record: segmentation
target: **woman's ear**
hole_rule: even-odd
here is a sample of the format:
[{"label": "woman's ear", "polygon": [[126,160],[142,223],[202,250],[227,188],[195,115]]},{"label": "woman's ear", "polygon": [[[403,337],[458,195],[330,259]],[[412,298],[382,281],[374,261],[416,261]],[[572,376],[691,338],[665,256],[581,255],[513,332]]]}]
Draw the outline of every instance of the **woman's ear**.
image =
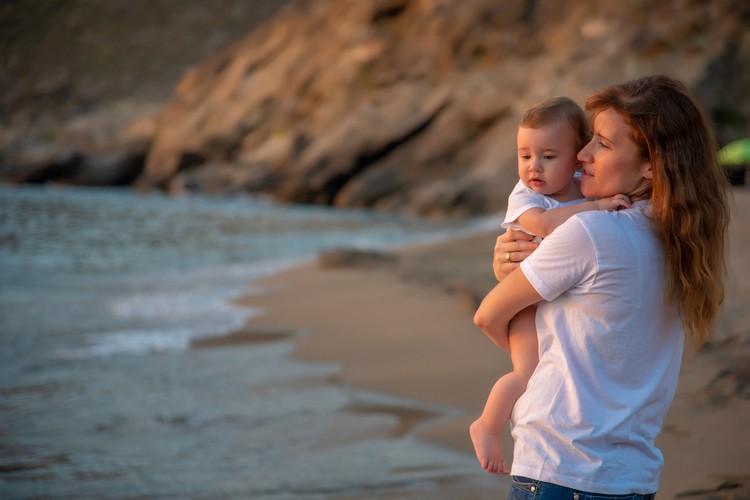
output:
[{"label": "woman's ear", "polygon": [[644,178],[651,180],[653,179],[653,176],[651,166],[651,162],[649,161],[645,162],[642,166],[642,174]]}]

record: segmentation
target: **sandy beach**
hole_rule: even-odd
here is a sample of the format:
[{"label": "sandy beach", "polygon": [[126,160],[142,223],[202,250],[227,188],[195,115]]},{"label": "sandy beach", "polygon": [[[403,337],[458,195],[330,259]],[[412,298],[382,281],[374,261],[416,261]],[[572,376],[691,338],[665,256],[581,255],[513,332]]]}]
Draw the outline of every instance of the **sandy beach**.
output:
[{"label": "sandy beach", "polygon": [[[249,321],[244,330],[214,342],[233,344],[294,338],[297,345],[294,356],[302,360],[340,365],[340,383],[446,409],[436,414],[404,408],[361,408],[362,412],[392,412],[401,419],[400,429],[394,439],[417,439],[473,456],[467,427],[480,412],[493,381],[511,367],[508,354],[495,348],[471,322],[477,299],[493,286],[490,261],[496,235],[487,233],[447,242],[412,247],[394,252],[394,258],[331,266],[314,263],[290,269],[260,283],[263,293],[246,296],[239,303],[264,311]],[[748,498],[750,492],[750,402],[748,395],[750,344],[750,262],[746,253],[750,242],[750,229],[744,217],[750,210],[750,189],[733,189],[728,291],[715,339],[698,351],[686,352],[677,394],[658,441],[666,459],[658,498]],[[507,477],[487,478],[477,463],[475,474],[448,479],[440,490],[443,498],[504,498],[509,484]],[[506,450],[512,442],[506,435]],[[434,499],[435,491],[425,495]],[[403,497],[419,498],[412,493]]]}]

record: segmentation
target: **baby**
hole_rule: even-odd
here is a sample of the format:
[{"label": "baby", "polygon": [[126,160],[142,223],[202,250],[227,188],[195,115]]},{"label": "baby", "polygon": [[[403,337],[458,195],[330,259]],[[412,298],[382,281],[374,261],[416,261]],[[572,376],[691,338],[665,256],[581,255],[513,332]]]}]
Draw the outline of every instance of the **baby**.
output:
[{"label": "baby", "polygon": [[[540,240],[576,213],[591,210],[616,210],[630,207],[630,199],[622,194],[608,199],[592,200],[583,198],[579,188],[580,182],[576,172],[580,164],[576,155],[589,140],[591,133],[584,111],[571,99],[564,97],[553,97],[542,101],[528,110],[519,124],[517,139],[519,181],[510,195],[503,227],[519,229],[536,236]],[[514,404],[524,391],[538,361],[538,351],[535,322],[536,306],[531,306],[517,314],[509,325],[509,342],[513,371],[500,378],[493,386],[481,416],[470,426],[470,433],[477,457],[483,468],[492,473],[507,474],[511,471],[503,455],[500,438],[502,428],[509,421]]]}]

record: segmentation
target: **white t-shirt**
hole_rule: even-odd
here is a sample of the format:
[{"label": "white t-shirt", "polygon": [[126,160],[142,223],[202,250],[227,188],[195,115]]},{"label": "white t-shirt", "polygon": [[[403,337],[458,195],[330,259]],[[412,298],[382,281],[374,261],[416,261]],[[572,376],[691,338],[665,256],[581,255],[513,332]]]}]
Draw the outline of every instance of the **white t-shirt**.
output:
[{"label": "white t-shirt", "polygon": [[576,204],[588,200],[587,197],[566,202],[560,202],[551,197],[540,194],[527,187],[520,179],[508,197],[507,209],[505,218],[501,226],[506,229],[510,227],[514,229],[521,230],[529,234],[533,234],[522,226],[518,221],[519,217],[528,210],[534,208],[540,208],[547,210],[554,208]]},{"label": "white t-shirt", "polygon": [[648,202],[637,202],[629,209],[616,212],[590,211],[577,214],[556,229],[521,266],[522,272],[544,299],[537,307],[536,321],[539,343],[539,363],[525,391],[515,405],[512,416],[512,433],[515,443],[512,473],[585,491],[609,494],[650,493],[657,491],[663,456],[653,444],[675,393],[683,349],[683,326],[677,310],[666,298],[664,250],[646,214]]}]

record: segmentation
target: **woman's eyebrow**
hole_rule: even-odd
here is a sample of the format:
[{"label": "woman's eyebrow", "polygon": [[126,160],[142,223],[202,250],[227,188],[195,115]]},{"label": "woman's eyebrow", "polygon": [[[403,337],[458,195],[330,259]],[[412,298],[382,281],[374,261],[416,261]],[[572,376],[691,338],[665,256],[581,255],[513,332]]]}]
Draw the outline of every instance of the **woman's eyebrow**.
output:
[{"label": "woman's eyebrow", "polygon": [[614,144],[613,141],[606,136],[601,133],[602,132],[594,131],[593,134],[605,140],[606,141]]}]

